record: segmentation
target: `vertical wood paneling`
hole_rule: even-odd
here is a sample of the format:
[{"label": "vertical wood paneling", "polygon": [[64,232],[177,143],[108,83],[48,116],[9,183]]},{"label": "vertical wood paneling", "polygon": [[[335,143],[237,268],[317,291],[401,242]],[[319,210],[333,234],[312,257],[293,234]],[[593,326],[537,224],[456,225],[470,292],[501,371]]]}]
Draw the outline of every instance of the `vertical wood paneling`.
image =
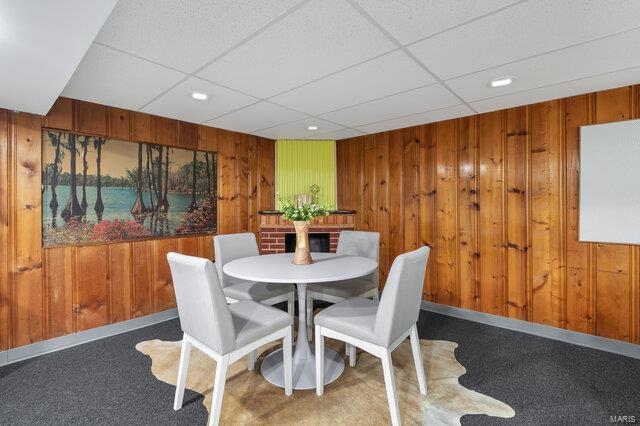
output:
[{"label": "vertical wood paneling", "polygon": [[153,286],[153,267],[154,263],[153,254],[153,241],[143,241],[131,243],[132,270],[132,318],[136,318],[142,316],[151,314],[155,304]]},{"label": "vertical wood paneling", "polygon": [[[171,250],[213,258],[212,236],[205,236],[74,247],[60,247],[41,250],[41,138],[42,126],[134,141],[155,142],[168,145],[218,152],[218,129],[90,103],[60,98],[46,117],[0,110],[0,252],[0,350],[19,346],[70,333],[149,314],[175,306],[170,274],[165,256]],[[221,233],[247,229],[258,209],[274,209],[274,143],[270,140],[221,131],[225,136],[225,158],[231,165],[222,176],[222,167],[218,168],[217,183],[224,183],[226,190],[226,218]],[[255,183],[257,199],[249,201],[250,180]],[[249,149],[258,156],[249,162]]]},{"label": "vertical wood paneling", "polygon": [[531,164],[531,186],[530,191],[531,209],[529,226],[531,238],[530,254],[532,285],[530,320],[535,322],[558,327],[564,327],[566,323],[565,302],[565,282],[561,267],[564,261],[563,251],[562,168],[562,143],[564,115],[561,101],[554,101],[531,106],[531,146],[530,150]]},{"label": "vertical wood paneling", "polygon": [[218,215],[219,233],[230,233],[237,232],[238,226],[235,201],[237,196],[235,181],[236,174],[235,169],[235,145],[234,134],[231,132],[220,130],[218,132],[218,173],[219,177],[218,182]]},{"label": "vertical wood paneling", "polygon": [[529,227],[528,214],[528,201],[529,193],[528,180],[529,158],[529,138],[528,107],[512,108],[507,111],[507,136],[505,172],[506,176],[506,187],[507,207],[504,218],[507,229],[507,246],[506,250],[507,262],[507,315],[512,318],[524,320],[528,319],[529,304],[528,285],[528,254],[529,246],[528,231]]},{"label": "vertical wood paneling", "polygon": [[14,121],[12,156],[10,166],[15,174],[11,182],[13,188],[11,203],[13,207],[11,224],[12,240],[14,246],[12,274],[13,278],[11,293],[12,306],[11,313],[12,330],[11,335],[13,347],[32,343],[42,340],[45,336],[44,324],[45,316],[45,296],[42,269],[41,224],[41,172],[41,117],[24,113],[12,114]]},{"label": "vertical wood paneling", "polygon": [[153,118],[154,140],[153,142],[162,145],[178,146],[178,129],[179,121],[167,118],[154,116]]},{"label": "vertical wood paneling", "polygon": [[[435,208],[437,195],[436,186],[436,125],[423,125],[423,131],[424,137],[420,143],[420,170],[419,174],[420,196],[419,229],[421,242],[427,245],[433,249],[435,246],[435,228],[436,224],[435,215]],[[427,301],[435,301],[437,294],[436,267],[435,262],[431,261],[428,264],[423,287],[423,294]],[[430,256],[435,256],[432,250]],[[390,258],[390,262],[394,259]]]},{"label": "vertical wood paneling", "polygon": [[110,138],[123,140],[127,140],[131,139],[131,112],[127,110],[116,108],[108,108],[109,130],[108,134]]},{"label": "vertical wood paneling", "polygon": [[235,160],[235,194],[237,194],[237,199],[235,203],[237,219],[237,232],[247,232],[249,229],[249,215],[248,211],[249,203],[249,159],[248,146],[255,144],[255,137],[250,135],[236,134],[234,150],[236,155]]},{"label": "vertical wood paneling", "polygon": [[193,256],[200,256],[200,248],[199,237],[186,237],[177,239],[177,252],[183,254]]},{"label": "vertical wood paneling", "polygon": [[215,260],[214,256],[213,241],[213,237],[209,236],[203,236],[199,238],[199,257],[202,257],[210,259],[213,261]]},{"label": "vertical wood paneling", "polygon": [[74,308],[76,331],[86,330],[108,324],[109,320],[108,302],[109,298],[109,247],[105,245],[95,245],[93,246],[81,246],[76,248],[74,291]]},{"label": "vertical wood paneling", "polygon": [[[424,299],[626,341],[640,342],[640,249],[636,246],[578,242],[579,126],[639,118],[640,86],[632,86],[575,97],[345,140],[337,141],[338,195],[339,208],[356,208],[356,228],[375,229],[381,233],[381,287],[386,277],[385,270],[397,255],[412,248],[415,242],[432,246],[431,259],[425,276]],[[415,164],[410,142],[413,137],[419,140]],[[412,211],[417,210],[417,231],[414,235]],[[371,202],[377,215],[371,219]],[[374,168],[370,166],[371,158],[377,159]]]},{"label": "vertical wood paneling", "polygon": [[403,147],[402,176],[402,184],[403,214],[402,212],[404,227],[403,231],[404,251],[416,250],[418,243],[418,225],[419,203],[419,155],[420,127],[413,127],[403,130]]},{"label": "vertical wood paneling", "polygon": [[449,120],[444,122],[436,123],[436,191],[435,210],[436,232],[434,250],[432,261],[435,263],[437,292],[436,302],[455,306],[459,306],[459,296],[457,278],[457,237],[458,233],[457,224],[457,175],[456,171],[457,155],[456,147],[458,139],[458,120]]},{"label": "vertical wood paneling", "polygon": [[45,278],[46,282],[47,300],[47,338],[55,338],[76,331],[75,326],[73,301],[74,299],[73,293],[75,278],[74,268],[75,262],[75,247],[60,247],[49,249],[44,251],[44,267],[47,272]]},{"label": "vertical wood paneling", "polygon": [[362,194],[361,188],[364,184],[363,174],[364,162],[364,138],[357,138],[351,140],[349,143],[348,172],[350,175],[350,181],[354,184],[350,188],[350,194],[349,198],[351,207],[350,208],[355,210],[360,213],[355,217],[356,225],[361,230],[364,217],[363,213]]},{"label": "vertical wood paneling", "polygon": [[154,298],[153,312],[160,312],[175,307],[175,296],[172,281],[171,272],[166,257],[168,252],[176,252],[178,248],[177,240],[168,238],[154,241],[153,248],[153,286]]},{"label": "vertical wood paneling", "polygon": [[182,122],[178,122],[178,127],[176,145],[179,147],[187,149],[198,149],[199,141],[199,126],[195,124]]},{"label": "vertical wood paneling", "polygon": [[[478,222],[479,200],[478,176],[479,170],[477,117],[460,118],[460,136],[457,148],[458,154],[458,201],[457,205],[458,219],[458,253],[460,300],[460,307],[475,310],[479,310],[479,288],[480,284],[478,274],[479,260],[479,231]],[[421,212],[421,222],[424,220]]]},{"label": "vertical wood paneling", "polygon": [[87,133],[97,135],[106,135],[108,132],[108,116],[107,107],[92,103],[80,101],[75,101],[75,128],[74,130],[80,133]]},{"label": "vertical wood paneling", "polygon": [[479,220],[480,232],[480,311],[498,315],[505,315],[504,269],[505,243],[503,236],[504,230],[503,215],[504,165],[503,140],[504,136],[503,123],[504,111],[479,115],[479,122],[480,200],[480,216]]},{"label": "vertical wood paneling", "polygon": [[132,121],[131,125],[132,131],[132,140],[136,141],[145,142],[154,142],[153,131],[153,117],[147,114],[139,112],[132,112]]},{"label": "vertical wood paneling", "polygon": [[579,127],[592,123],[592,109],[593,95],[583,95],[565,99],[565,148],[566,158],[565,162],[566,188],[566,232],[565,236],[566,252],[566,261],[567,301],[566,306],[567,328],[576,331],[587,333],[595,333],[595,285],[591,271],[591,267],[593,263],[591,244],[579,242],[578,235],[579,211]]},{"label": "vertical wood paneling", "polygon": [[[629,301],[631,297],[631,249],[627,245],[597,244],[596,275],[596,320],[597,334],[603,336],[626,341],[630,340],[630,328],[631,314]],[[633,91],[631,87],[625,87],[597,93],[595,100],[595,120],[597,124],[630,119],[632,117]]]},{"label": "vertical wood paneling", "polygon": [[379,268],[380,284],[383,285],[388,275],[389,265],[389,197],[389,167],[389,156],[388,133],[374,135],[374,149],[376,154],[375,165],[375,169],[376,179],[375,183],[376,201],[376,228],[374,229],[380,233],[380,247]]},{"label": "vertical wood paneling", "polygon": [[110,323],[131,319],[132,309],[132,284],[131,280],[132,276],[131,261],[131,243],[119,243],[109,245],[109,256],[110,262],[109,266],[110,284],[110,306],[109,319]]},{"label": "vertical wood paneling", "polygon": [[73,130],[73,100],[66,98],[58,98],[48,113],[43,119],[43,126],[51,128],[69,131]]},{"label": "vertical wood paneling", "polygon": [[11,260],[10,249],[9,216],[10,218],[9,189],[9,116],[8,111],[0,109],[0,252],[4,254],[0,258],[0,351],[8,349],[10,345],[9,323],[10,301],[10,296],[9,273],[10,269],[9,262]]},{"label": "vertical wood paneling", "polygon": [[396,257],[404,251],[404,239],[403,190],[403,157],[404,146],[403,135],[401,131],[389,133],[389,187],[394,189],[389,191],[389,253],[390,265]]},{"label": "vertical wood paneling", "polygon": [[376,231],[377,221],[377,217],[375,209],[376,205],[376,195],[377,189],[375,140],[373,135],[364,138],[364,154],[363,184],[361,188],[362,208],[360,213],[362,217],[362,221],[361,230]]},{"label": "vertical wood paneling", "polygon": [[338,191],[337,196],[337,203],[339,208],[348,209],[349,207],[348,193],[350,186],[348,165],[349,139],[336,141],[336,171],[337,187]]}]

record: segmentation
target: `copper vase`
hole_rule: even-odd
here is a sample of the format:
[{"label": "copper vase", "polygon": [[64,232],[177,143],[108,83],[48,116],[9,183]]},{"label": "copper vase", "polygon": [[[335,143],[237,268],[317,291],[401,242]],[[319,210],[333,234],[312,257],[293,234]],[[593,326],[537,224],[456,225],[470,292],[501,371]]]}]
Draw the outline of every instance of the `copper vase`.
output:
[{"label": "copper vase", "polygon": [[309,248],[309,240],[308,235],[310,223],[306,221],[293,221],[294,228],[296,233],[296,245],[295,252],[292,263],[296,265],[307,265],[313,263]]}]

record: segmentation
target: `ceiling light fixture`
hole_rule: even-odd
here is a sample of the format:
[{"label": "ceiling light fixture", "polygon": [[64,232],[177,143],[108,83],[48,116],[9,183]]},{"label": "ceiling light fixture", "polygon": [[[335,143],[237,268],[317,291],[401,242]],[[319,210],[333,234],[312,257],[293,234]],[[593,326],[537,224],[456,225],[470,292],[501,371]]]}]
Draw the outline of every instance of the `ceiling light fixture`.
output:
[{"label": "ceiling light fixture", "polygon": [[514,77],[500,77],[502,78],[492,79],[489,85],[494,88],[507,86],[511,84],[512,84],[515,79]]},{"label": "ceiling light fixture", "polygon": [[314,125],[310,125],[309,127],[308,125],[308,130],[318,130],[318,126]]},{"label": "ceiling light fixture", "polygon": [[193,92],[191,95],[193,99],[200,100],[206,100],[208,99],[208,95],[206,93],[198,92]]}]

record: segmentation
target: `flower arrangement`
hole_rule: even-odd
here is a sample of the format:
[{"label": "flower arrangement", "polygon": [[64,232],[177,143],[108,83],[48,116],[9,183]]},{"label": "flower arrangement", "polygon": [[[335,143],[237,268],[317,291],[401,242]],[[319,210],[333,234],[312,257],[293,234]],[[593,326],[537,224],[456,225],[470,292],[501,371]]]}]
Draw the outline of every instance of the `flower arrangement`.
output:
[{"label": "flower arrangement", "polygon": [[282,218],[293,222],[300,221],[308,222],[314,218],[328,216],[331,208],[330,206],[314,203],[309,204],[305,203],[297,206],[292,202],[291,198],[278,195],[278,198],[280,202],[280,209],[283,213]]}]

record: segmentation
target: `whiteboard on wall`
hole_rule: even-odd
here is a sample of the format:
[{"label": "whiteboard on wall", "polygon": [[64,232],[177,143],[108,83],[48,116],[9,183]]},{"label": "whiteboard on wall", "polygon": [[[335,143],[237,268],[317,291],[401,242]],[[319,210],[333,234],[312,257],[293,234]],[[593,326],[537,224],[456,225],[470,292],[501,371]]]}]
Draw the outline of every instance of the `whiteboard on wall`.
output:
[{"label": "whiteboard on wall", "polygon": [[629,244],[640,244],[640,120],[627,121],[598,125],[584,126],[580,128],[580,168],[579,237],[580,241]]}]

